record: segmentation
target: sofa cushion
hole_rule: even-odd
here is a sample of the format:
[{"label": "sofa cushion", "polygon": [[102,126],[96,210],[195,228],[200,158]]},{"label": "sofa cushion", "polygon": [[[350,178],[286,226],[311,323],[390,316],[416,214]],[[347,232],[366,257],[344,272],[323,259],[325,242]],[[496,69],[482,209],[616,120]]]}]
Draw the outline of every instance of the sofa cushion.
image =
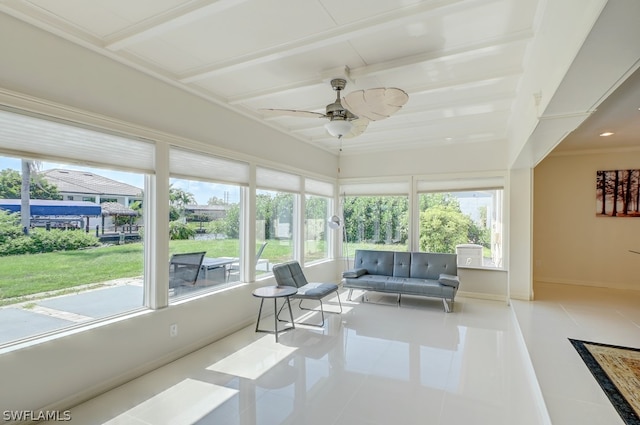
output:
[{"label": "sofa cushion", "polygon": [[367,274],[358,278],[352,279],[348,277],[347,282],[348,287],[356,288],[360,288],[374,290],[384,290],[385,284],[389,277],[381,275],[373,275]]},{"label": "sofa cushion", "polygon": [[424,279],[408,278],[405,283],[403,289],[403,293],[413,295],[433,296],[438,297],[442,297],[442,286],[436,281]]},{"label": "sofa cushion", "polygon": [[291,298],[299,298],[319,300],[330,294],[330,293],[338,291],[338,286],[334,284],[326,283],[322,283],[312,282],[298,288],[298,292]]},{"label": "sofa cushion", "polygon": [[354,269],[362,268],[366,269],[368,274],[376,275],[393,276],[394,252],[390,251],[361,250],[357,250],[355,255],[354,264]]},{"label": "sofa cushion", "polygon": [[410,276],[411,256],[409,252],[395,252],[394,256],[393,277],[399,277],[406,278]]},{"label": "sofa cushion", "polygon": [[403,292],[404,285],[407,279],[402,277],[388,277],[385,282],[384,289],[389,292]]},{"label": "sofa cushion", "polygon": [[457,258],[456,254],[440,253],[411,252],[411,272],[410,277],[415,278],[429,279],[437,281],[442,273],[453,275],[457,275]]}]

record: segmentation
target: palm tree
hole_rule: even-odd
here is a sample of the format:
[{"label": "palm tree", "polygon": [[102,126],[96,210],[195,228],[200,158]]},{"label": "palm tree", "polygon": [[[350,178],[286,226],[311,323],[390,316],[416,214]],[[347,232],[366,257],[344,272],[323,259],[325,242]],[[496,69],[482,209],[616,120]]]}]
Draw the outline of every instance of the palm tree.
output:
[{"label": "palm tree", "polygon": [[25,234],[28,235],[30,226],[30,195],[31,173],[37,173],[40,166],[39,162],[30,160],[22,159],[21,163],[22,167],[21,194],[21,225]]},{"label": "palm tree", "polygon": [[184,216],[186,205],[196,203],[194,195],[179,188],[175,188],[171,183],[169,190],[170,210],[170,220],[173,221],[178,220],[179,218]]}]

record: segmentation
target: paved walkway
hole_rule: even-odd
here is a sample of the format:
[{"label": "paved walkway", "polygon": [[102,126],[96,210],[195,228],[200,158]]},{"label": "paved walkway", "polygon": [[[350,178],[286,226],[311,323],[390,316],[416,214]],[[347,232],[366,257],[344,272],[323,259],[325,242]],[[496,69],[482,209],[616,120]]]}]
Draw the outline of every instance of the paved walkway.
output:
[{"label": "paved walkway", "polygon": [[0,308],[0,345],[5,343],[71,326],[71,325],[110,316],[142,306],[143,298],[143,291],[141,279],[130,278],[106,282],[102,287],[85,291],[42,299],[35,299],[7,306]]},{"label": "paved walkway", "polygon": [[[58,295],[54,293],[46,294],[38,294],[31,299],[16,304],[0,307],[0,346],[9,342],[38,335],[68,327],[76,324],[112,316],[138,308],[143,305],[143,290],[141,278],[126,278],[103,282],[97,289],[95,285],[88,285],[83,288],[75,288],[77,292]],[[199,279],[195,286],[177,288],[172,291],[171,296],[180,296],[197,291],[210,288],[214,285],[220,285],[219,282]]]}]

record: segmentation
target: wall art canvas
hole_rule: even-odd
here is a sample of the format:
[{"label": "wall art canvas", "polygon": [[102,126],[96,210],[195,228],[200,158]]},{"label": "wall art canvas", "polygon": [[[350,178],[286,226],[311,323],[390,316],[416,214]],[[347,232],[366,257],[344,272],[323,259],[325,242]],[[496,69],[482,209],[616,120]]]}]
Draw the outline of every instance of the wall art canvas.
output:
[{"label": "wall art canvas", "polygon": [[613,170],[597,171],[596,184],[596,216],[622,217],[640,217],[640,170],[634,169],[632,170]]}]

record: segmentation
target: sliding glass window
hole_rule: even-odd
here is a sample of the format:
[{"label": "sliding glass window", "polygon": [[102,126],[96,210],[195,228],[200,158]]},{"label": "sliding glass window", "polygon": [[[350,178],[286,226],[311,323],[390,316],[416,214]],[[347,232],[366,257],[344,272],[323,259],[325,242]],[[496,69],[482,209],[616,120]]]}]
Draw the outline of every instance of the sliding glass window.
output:
[{"label": "sliding glass window", "polygon": [[47,117],[29,116],[0,110],[0,277],[0,346],[69,328],[81,326],[144,307],[144,260],[143,217],[145,209],[145,176],[152,173],[153,143],[100,132],[51,120]]}]

